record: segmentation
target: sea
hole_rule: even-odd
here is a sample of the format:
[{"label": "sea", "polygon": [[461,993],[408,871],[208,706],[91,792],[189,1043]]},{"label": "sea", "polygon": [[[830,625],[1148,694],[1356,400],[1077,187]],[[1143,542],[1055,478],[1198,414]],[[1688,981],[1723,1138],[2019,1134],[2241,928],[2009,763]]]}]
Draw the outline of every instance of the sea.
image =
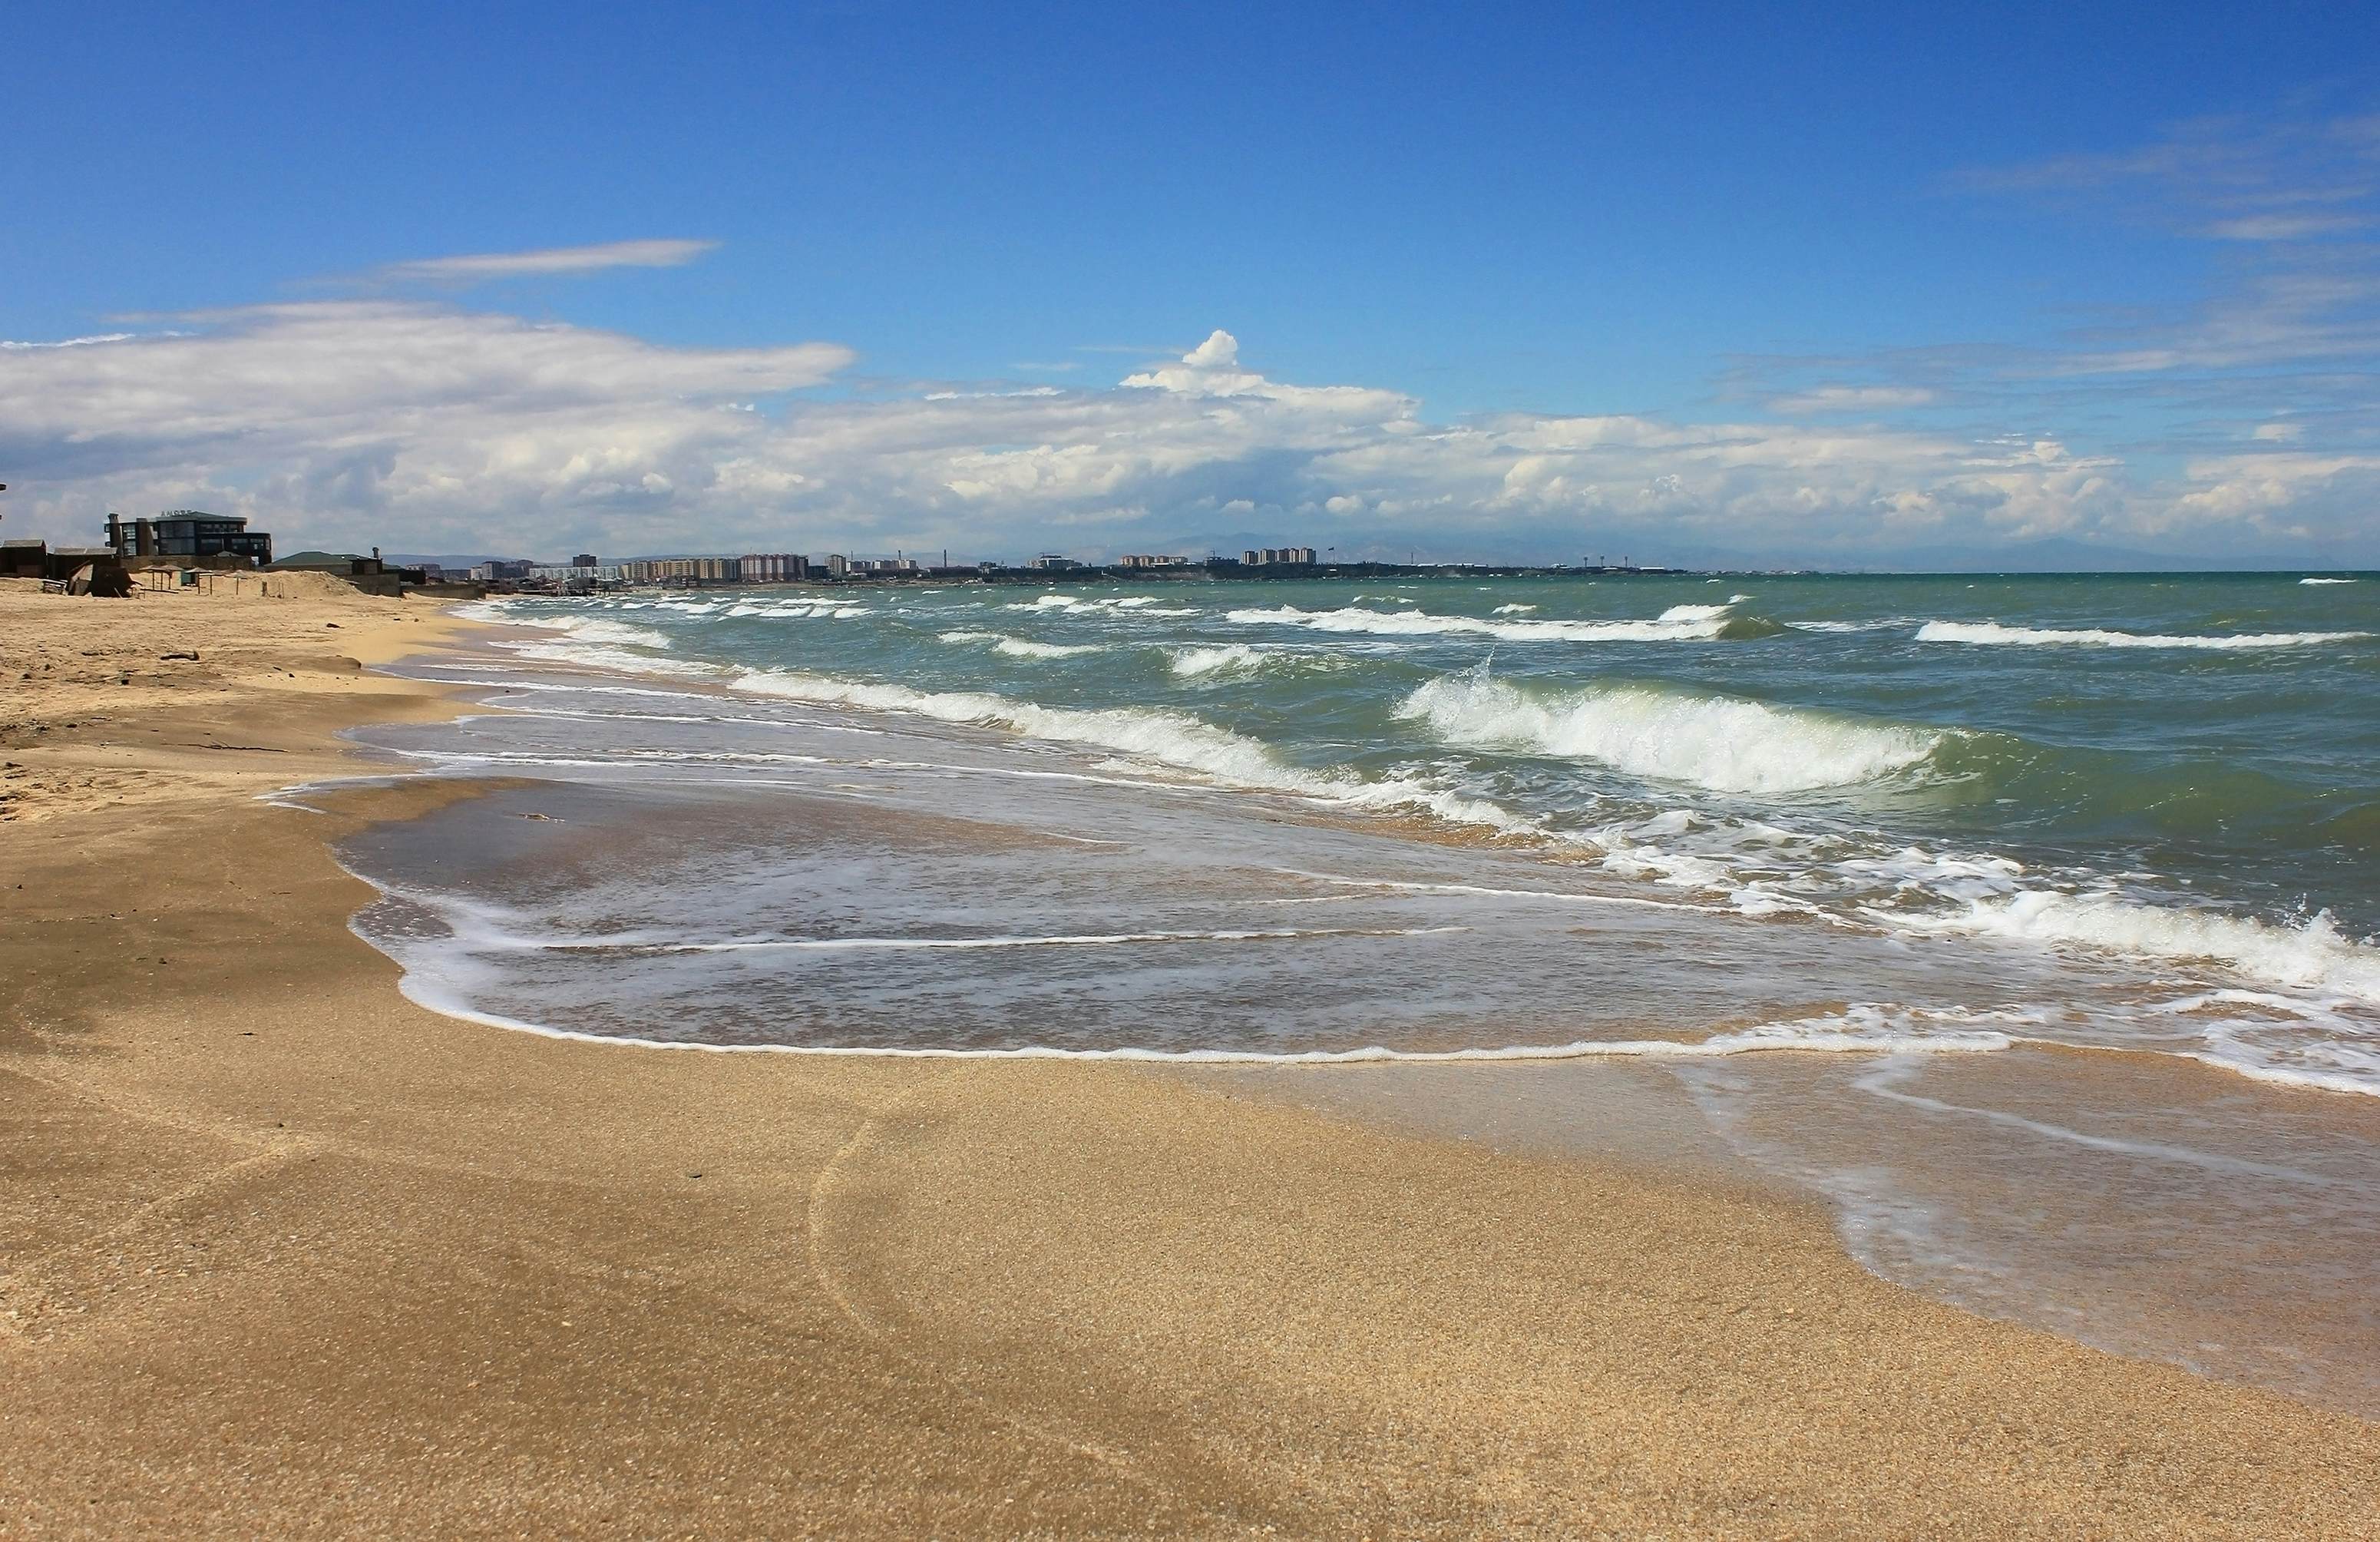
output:
[{"label": "sea", "polygon": [[1877,1273],[1970,1308],[2334,1406],[2380,1413],[2380,576],[2256,574],[2167,576],[1670,576],[759,588],[506,600],[469,608],[484,634],[396,667],[460,686],[476,705],[456,722],[358,730],[403,774],[502,779],[496,791],[346,839],[340,856],[381,895],[355,922],[425,1006],[498,1026],[659,1046],[800,1053],[1121,1058],[1526,1149],[1598,1150],[1657,1165],[1691,1148],[1827,1208],[1851,1253]]}]

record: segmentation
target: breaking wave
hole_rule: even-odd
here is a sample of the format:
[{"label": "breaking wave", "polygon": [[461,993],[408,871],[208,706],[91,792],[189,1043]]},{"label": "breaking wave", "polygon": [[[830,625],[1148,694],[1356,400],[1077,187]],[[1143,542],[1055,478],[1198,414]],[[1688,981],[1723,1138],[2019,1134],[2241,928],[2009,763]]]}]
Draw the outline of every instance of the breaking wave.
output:
[{"label": "breaking wave", "polygon": [[773,603],[739,602],[727,609],[723,613],[730,618],[766,617],[774,618],[819,618],[855,619],[874,613],[868,607],[829,603],[810,603],[782,601]]},{"label": "breaking wave", "polygon": [[1108,749],[1245,788],[1283,793],[1356,808],[1421,810],[1445,820],[1510,833],[1536,832],[1536,826],[1489,802],[1398,777],[1371,781],[1346,768],[1309,769],[1285,763],[1259,740],[1212,724],[1186,712],[1153,708],[1084,709],[1051,707],[983,692],[927,692],[898,685],[863,682],[786,671],[764,670],[746,674],[732,683],[737,690],[811,702],[914,713],[944,722],[1001,728],[1030,736]]},{"label": "breaking wave", "polygon": [[1430,681],[1414,691],[1398,709],[1398,716],[1425,723],[1439,739],[1459,747],[1591,760],[1634,776],[1733,793],[1791,793],[1856,785],[1903,771],[1926,760],[1949,736],[1941,731],[1869,722],[1731,698],[1692,695],[1638,686],[1599,686],[1547,695],[1533,694],[1480,670]]},{"label": "breaking wave", "polygon": [[952,644],[990,644],[993,652],[1008,656],[1038,660],[1057,659],[1103,651],[1102,646],[1094,644],[1070,645],[1052,644],[986,631],[963,630],[939,633],[939,640]]},{"label": "breaking wave", "polygon": [[1293,606],[1231,611],[1226,618],[1234,624],[1292,625],[1320,632],[1399,636],[1472,635],[1511,641],[1563,641],[1597,642],[1738,639],[1775,635],[1782,628],[1762,618],[1735,615],[1729,605],[1674,607],[1653,619],[1570,620],[1495,619],[1414,611],[1389,613],[1354,606],[1325,612],[1306,612]]},{"label": "breaking wave", "polygon": [[1160,603],[1160,597],[1148,595],[1089,598],[1060,593],[1043,593],[1031,601],[1006,603],[1005,609],[1031,612],[1135,613],[1156,616],[1185,616],[1199,613],[1196,608],[1170,607]]},{"label": "breaking wave", "polygon": [[1338,655],[1298,652],[1276,648],[1255,648],[1241,643],[1211,646],[1189,646],[1168,649],[1170,673],[1189,680],[1251,674],[1269,671],[1330,671],[1347,667],[1353,661]]},{"label": "breaking wave", "polygon": [[698,662],[662,658],[644,653],[633,653],[607,643],[585,640],[582,634],[575,633],[553,640],[499,645],[522,658],[571,664],[589,669],[624,673],[692,677],[710,676],[722,673],[722,666]]},{"label": "breaking wave", "polygon": [[564,632],[588,643],[668,650],[674,639],[656,630],[589,615],[577,614],[541,615],[525,613],[494,601],[478,601],[455,607],[454,613],[468,619]]},{"label": "breaking wave", "polygon": [[2340,631],[2210,635],[2171,635],[2140,634],[2103,629],[2054,629],[2002,625],[1998,624],[1927,621],[1917,630],[1918,641],[1985,645],[2083,646],[2127,648],[2218,650],[2267,650],[2314,646],[2368,638],[2374,634],[2363,631]]},{"label": "breaking wave", "polygon": [[2246,975],[2291,988],[2326,990],[2380,1004],[2380,949],[2343,935],[2327,911],[2318,913],[2300,927],[2287,927],[2211,910],[2193,910],[2133,904],[2113,893],[2075,893],[2033,890],[1974,902],[1964,912],[1933,918],[1894,915],[1892,925],[1910,929],[1985,934],[2088,948],[2161,961],[2214,962]]}]

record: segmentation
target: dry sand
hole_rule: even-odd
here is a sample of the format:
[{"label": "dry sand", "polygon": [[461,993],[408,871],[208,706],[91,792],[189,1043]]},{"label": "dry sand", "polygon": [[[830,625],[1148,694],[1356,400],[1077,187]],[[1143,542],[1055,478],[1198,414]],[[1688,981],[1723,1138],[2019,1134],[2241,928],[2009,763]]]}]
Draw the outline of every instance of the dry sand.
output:
[{"label": "dry sand", "polygon": [[637,1533],[891,1535],[2368,1536],[2380,1527],[2380,1428],[1935,1305],[1861,1272],[1817,1214],[1765,1194],[1615,1164],[1522,1160],[1349,1123],[1125,1067],[1054,1063],[925,1063],[653,1051],[553,1040],[444,1020],[401,999],[393,965],[345,929],[369,892],[330,861],[323,837],[469,790],[422,784],[337,795],[331,818],[255,803],[271,785],[360,768],[326,736],[346,722],[451,710],[430,689],[358,672],[446,625],[415,601],[156,597],[110,602],[0,591],[0,1531],[36,1535]]}]

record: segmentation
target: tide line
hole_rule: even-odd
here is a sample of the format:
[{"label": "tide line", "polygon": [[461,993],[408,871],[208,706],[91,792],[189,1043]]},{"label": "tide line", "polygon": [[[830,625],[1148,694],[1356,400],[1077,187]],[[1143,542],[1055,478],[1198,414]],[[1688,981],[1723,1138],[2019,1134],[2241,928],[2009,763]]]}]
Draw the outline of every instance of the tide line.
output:
[{"label": "tide line", "polygon": [[1791,1051],[1831,1053],[1991,1052],[2010,1048],[2015,1041],[2000,1034],[1953,1035],[1917,1042],[1881,1042],[1845,1036],[1819,1036],[1798,1041],[1722,1035],[1704,1041],[1667,1040],[1580,1041],[1564,1045],[1430,1050],[1397,1050],[1376,1045],[1343,1050],[1270,1051],[1216,1050],[1166,1050],[1130,1046],[1093,1050],[1070,1050],[1043,1045],[995,1048],[727,1044],[648,1038],[559,1028],[441,1002],[419,985],[410,971],[400,979],[400,991],[416,1004],[453,1019],[561,1040],[642,1050],[686,1050],[710,1053],[954,1061],[1073,1061],[1187,1064],[1320,1065],[1366,1063],[1443,1063],[1592,1059],[1700,1059]]}]

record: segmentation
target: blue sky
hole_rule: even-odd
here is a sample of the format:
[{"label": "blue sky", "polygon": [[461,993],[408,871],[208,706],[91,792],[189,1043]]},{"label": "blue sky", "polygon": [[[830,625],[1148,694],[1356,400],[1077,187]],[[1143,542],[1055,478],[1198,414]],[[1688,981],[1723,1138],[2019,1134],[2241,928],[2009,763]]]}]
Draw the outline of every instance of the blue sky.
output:
[{"label": "blue sky", "polygon": [[[2371,394],[2380,272],[2380,24],[2359,7],[1833,7],[1063,6],[498,7],[80,7],[12,6],[0,249],[0,339],[80,346],[0,348],[0,448],[8,529],[77,534],[104,508],[192,503],[251,513],[289,538],[449,550],[1077,547],[1088,553],[1248,538],[1455,554],[1564,555],[1621,540],[1688,560],[1823,560],[2059,539],[2245,559],[2380,561],[2380,433]],[[1221,328],[1237,348],[1170,368]]]}]

